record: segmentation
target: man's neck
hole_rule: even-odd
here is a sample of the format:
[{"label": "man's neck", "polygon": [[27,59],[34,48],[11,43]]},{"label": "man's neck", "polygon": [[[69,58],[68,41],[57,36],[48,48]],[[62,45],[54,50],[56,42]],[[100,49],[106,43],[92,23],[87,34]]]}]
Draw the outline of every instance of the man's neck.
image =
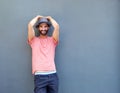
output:
[{"label": "man's neck", "polygon": [[43,36],[45,35],[40,35],[40,38],[44,38],[42,39],[49,37],[47,35]]}]

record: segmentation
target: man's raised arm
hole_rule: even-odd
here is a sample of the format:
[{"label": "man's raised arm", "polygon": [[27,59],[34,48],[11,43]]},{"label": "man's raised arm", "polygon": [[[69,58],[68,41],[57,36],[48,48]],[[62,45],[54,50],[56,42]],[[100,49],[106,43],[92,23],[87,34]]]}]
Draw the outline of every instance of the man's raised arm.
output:
[{"label": "man's raised arm", "polygon": [[51,17],[49,16],[47,17],[49,21],[50,21],[54,28],[54,30],[52,36],[56,42],[59,42],[59,24]]},{"label": "man's raised arm", "polygon": [[31,20],[28,25],[28,39],[30,42],[33,38],[34,36],[35,38],[35,34],[34,27],[35,23],[37,22],[40,17],[43,17],[41,16],[37,16]]}]

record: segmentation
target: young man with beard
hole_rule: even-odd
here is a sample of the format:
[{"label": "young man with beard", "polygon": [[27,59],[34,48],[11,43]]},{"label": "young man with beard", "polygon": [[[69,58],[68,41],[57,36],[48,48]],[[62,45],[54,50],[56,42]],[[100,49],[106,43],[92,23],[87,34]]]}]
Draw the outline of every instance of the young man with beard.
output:
[{"label": "young man with beard", "polygon": [[[37,16],[31,20],[28,25],[28,42],[32,49],[32,73],[34,76],[34,85],[35,83],[34,93],[58,93],[58,78],[56,70],[55,62],[54,61],[55,53],[55,49],[59,41],[59,25],[53,18],[49,16],[45,17],[41,16]],[[48,32],[51,25],[52,25],[54,29],[51,37],[47,35]],[[40,36],[38,37],[35,36],[34,26],[37,28],[40,33]],[[35,26],[35,25],[37,21],[37,25]]]}]

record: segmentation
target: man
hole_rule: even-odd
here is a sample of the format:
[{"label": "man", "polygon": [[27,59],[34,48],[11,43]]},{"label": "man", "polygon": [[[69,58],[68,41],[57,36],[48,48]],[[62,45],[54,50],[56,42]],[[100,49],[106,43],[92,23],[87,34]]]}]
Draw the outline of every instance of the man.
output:
[{"label": "man", "polygon": [[[49,16],[45,17],[41,16],[37,16],[31,20],[28,25],[28,40],[30,47],[31,45],[32,51],[32,74],[34,74],[34,82],[35,86],[34,91],[36,93],[58,93],[58,77],[56,72],[55,61],[54,63],[55,52],[55,48],[57,45],[59,41],[59,25],[53,18]],[[51,25],[54,27],[53,32],[51,37],[47,35],[48,32]],[[37,28],[40,33],[40,36],[38,37],[35,36],[34,26]],[[36,22],[38,24],[35,26]]]}]

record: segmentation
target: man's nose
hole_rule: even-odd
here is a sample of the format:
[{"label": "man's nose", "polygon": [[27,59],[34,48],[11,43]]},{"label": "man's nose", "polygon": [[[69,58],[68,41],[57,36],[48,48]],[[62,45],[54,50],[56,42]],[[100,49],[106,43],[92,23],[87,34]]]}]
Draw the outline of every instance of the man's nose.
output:
[{"label": "man's nose", "polygon": [[47,29],[43,27],[43,30],[45,30]]}]

